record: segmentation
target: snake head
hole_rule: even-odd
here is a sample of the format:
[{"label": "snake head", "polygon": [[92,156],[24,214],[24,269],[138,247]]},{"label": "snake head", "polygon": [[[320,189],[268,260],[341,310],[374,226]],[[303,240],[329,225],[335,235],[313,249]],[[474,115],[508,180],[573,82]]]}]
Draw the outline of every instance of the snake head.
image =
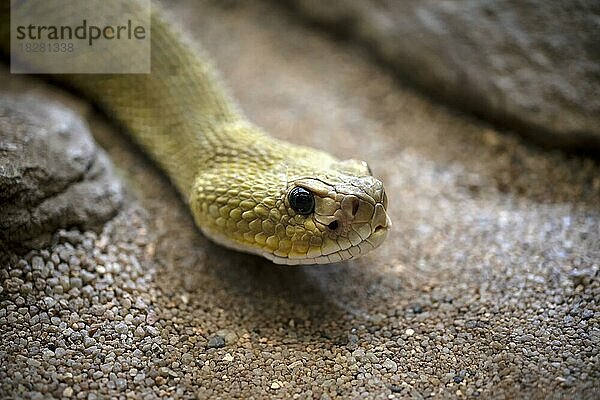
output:
[{"label": "snake head", "polygon": [[[312,149],[287,147],[272,153],[294,155],[285,159],[281,158],[274,162],[266,159],[260,165],[253,160],[246,162],[242,154],[237,156],[236,165],[218,164],[220,169],[200,174],[196,180],[190,201],[198,225],[206,235],[218,243],[234,249],[260,255],[278,264],[296,265],[303,264],[322,264],[344,261],[358,257],[379,246],[384,240],[391,225],[387,210],[387,198],[381,181],[372,176],[366,163],[354,160],[338,161],[330,156]],[[249,146],[253,155],[261,151]]]},{"label": "snake head", "polygon": [[[292,248],[282,259],[275,251],[273,261],[288,264],[317,264],[343,261],[358,257],[379,246],[384,240],[391,225],[391,221],[387,213],[387,198],[382,182],[370,175],[370,171],[366,171],[360,176],[356,168],[349,172],[349,162],[341,162],[337,173],[316,177],[300,177],[289,181],[284,204],[289,215],[288,224],[293,227]],[[368,169],[365,162],[362,168]]]}]

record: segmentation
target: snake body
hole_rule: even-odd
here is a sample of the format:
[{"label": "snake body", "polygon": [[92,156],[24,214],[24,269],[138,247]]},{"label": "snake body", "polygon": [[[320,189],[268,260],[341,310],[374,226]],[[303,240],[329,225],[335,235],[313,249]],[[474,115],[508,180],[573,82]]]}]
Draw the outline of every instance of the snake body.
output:
[{"label": "snake body", "polygon": [[[151,19],[151,74],[66,75],[58,77],[85,94],[110,116],[123,125],[145,151],[156,161],[172,180],[188,204],[197,225],[207,237],[227,247],[263,256],[279,264],[320,264],[348,260],[364,254],[382,243],[391,224],[386,211],[387,199],[382,182],[372,176],[365,162],[354,160],[341,161],[324,152],[274,139],[246,119],[223,89],[214,69],[204,56],[193,50],[165,19],[159,7],[153,7]],[[7,47],[8,35],[6,25],[0,37],[3,48]],[[2,7],[2,19],[6,21],[8,9],[6,0]],[[49,9],[35,9],[40,13],[50,13]],[[50,7],[55,0],[48,0],[43,3]],[[111,0],[103,2],[110,6]]]}]

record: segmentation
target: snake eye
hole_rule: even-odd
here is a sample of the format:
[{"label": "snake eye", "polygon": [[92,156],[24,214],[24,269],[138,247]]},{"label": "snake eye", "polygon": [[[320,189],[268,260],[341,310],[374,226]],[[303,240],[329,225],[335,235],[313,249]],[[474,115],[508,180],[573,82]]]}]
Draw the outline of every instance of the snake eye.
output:
[{"label": "snake eye", "polygon": [[296,187],[289,193],[288,198],[291,208],[302,215],[307,215],[313,212],[315,207],[315,202],[314,195],[309,191],[301,187]]}]

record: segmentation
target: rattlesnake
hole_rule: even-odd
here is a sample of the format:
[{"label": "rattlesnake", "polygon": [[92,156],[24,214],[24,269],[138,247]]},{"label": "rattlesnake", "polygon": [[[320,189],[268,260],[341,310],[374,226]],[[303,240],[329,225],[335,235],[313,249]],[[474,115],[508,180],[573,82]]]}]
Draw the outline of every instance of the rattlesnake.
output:
[{"label": "rattlesnake", "polygon": [[[358,160],[341,161],[319,150],[295,145],[272,138],[247,120],[222,87],[218,74],[204,56],[195,51],[164,17],[161,7],[154,5],[151,17],[151,74],[100,74],[58,75],[54,77],[86,95],[118,123],[122,124],[135,140],[162,168],[173,181],[186,201],[198,226],[207,237],[230,248],[263,256],[279,264],[318,264],[342,261],[357,257],[380,245],[384,240],[391,225],[387,212],[387,199],[382,182],[372,176],[366,163]],[[28,11],[60,22],[56,0],[45,0]],[[3,22],[0,31],[0,43],[5,50],[9,47],[8,15],[9,1],[3,0],[0,14]],[[116,0],[106,0],[101,7],[111,7]],[[101,11],[97,9],[87,11],[94,13]]]}]

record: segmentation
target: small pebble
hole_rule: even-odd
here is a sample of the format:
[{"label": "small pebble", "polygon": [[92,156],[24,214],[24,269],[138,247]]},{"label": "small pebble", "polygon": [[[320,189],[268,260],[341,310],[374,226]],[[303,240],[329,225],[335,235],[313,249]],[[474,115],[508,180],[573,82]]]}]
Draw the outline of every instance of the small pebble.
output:
[{"label": "small pebble", "polygon": [[135,330],[134,335],[139,338],[143,338],[145,335],[145,331],[143,327],[142,326],[138,326]]},{"label": "small pebble", "polygon": [[127,332],[128,330],[128,328],[126,324],[121,322],[115,325],[115,331],[118,333],[122,334]]},{"label": "small pebble", "polygon": [[207,347],[210,348],[221,348],[225,346],[225,342],[224,338],[218,335],[215,335],[208,340]]}]

